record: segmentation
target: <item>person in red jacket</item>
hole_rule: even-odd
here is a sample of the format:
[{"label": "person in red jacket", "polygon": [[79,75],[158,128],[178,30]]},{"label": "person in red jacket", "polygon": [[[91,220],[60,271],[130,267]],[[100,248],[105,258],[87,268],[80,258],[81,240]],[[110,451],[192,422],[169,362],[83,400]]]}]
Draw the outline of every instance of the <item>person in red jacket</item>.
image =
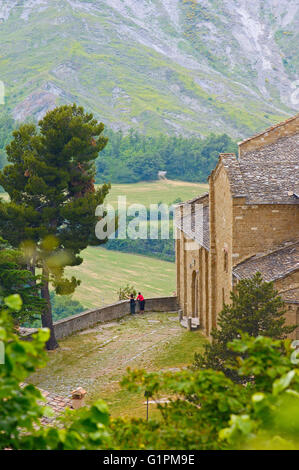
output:
[{"label": "person in red jacket", "polygon": [[139,301],[140,313],[144,313],[145,304],[145,300],[141,293],[139,292],[137,297],[138,303]]}]

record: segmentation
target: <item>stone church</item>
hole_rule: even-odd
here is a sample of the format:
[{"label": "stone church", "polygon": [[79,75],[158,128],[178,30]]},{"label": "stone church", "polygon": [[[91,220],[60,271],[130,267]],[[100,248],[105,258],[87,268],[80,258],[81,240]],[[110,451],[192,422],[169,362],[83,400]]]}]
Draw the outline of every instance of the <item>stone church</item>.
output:
[{"label": "stone church", "polygon": [[[230,293],[239,280],[250,277],[257,272],[261,272],[264,280],[273,282],[286,304],[288,324],[299,324],[299,114],[294,117],[240,143],[238,157],[234,154],[220,154],[218,164],[209,177],[209,192],[197,198],[177,206],[175,221],[177,233],[176,250],[177,282],[177,293],[180,306],[185,316],[195,318],[207,336],[217,324],[217,316],[222,309],[224,303],[230,303]],[[299,327],[290,337],[299,339]]]}]

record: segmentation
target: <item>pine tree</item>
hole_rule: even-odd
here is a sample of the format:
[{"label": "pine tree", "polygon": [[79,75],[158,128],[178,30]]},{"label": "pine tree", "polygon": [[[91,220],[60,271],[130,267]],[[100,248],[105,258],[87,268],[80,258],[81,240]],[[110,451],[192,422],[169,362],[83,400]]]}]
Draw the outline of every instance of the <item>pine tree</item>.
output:
[{"label": "pine tree", "polygon": [[0,183],[10,196],[10,202],[0,202],[0,230],[4,238],[17,248],[22,242],[27,256],[28,267],[34,275],[37,268],[41,269],[43,284],[40,293],[46,304],[42,317],[42,325],[50,329],[51,335],[47,344],[48,350],[58,347],[54,332],[49,289],[49,283],[53,284],[57,294],[71,294],[80,282],[73,277],[69,280],[64,277],[65,266],[76,266],[83,263],[79,253],[90,244],[101,243],[95,237],[94,228],[97,221],[95,214],[96,207],[103,202],[109,191],[109,185],[104,185],[96,191],[94,186],[95,162],[99,153],[107,143],[107,139],[102,136],[104,125],[96,121],[91,114],[85,113],[82,107],[78,107],[74,104],[59,107],[47,113],[38,124],[38,128],[33,124],[25,124],[13,133],[13,140],[6,148],[9,164],[0,172]]},{"label": "pine tree", "polygon": [[39,297],[40,281],[39,277],[34,277],[30,271],[26,269],[23,254],[20,250],[13,249],[11,246],[0,237],[0,295],[3,300],[8,296],[17,294],[21,296],[22,300],[22,307],[17,311],[12,311],[12,316],[15,326],[19,326],[26,322],[41,318],[42,313],[45,306],[43,299]]},{"label": "pine tree", "polygon": [[236,292],[231,293],[231,304],[224,306],[218,317],[218,329],[214,329],[211,333],[212,341],[205,346],[205,350],[203,354],[196,354],[194,366],[201,369],[211,369],[222,371],[229,377],[236,381],[240,381],[238,374],[232,369],[236,356],[227,346],[232,340],[241,338],[241,333],[246,333],[252,337],[256,337],[261,335],[275,339],[284,339],[287,335],[295,330],[296,326],[285,326],[285,311],[283,301],[274,287],[273,282],[264,282],[260,273],[256,273],[252,278],[241,280],[236,287]]}]

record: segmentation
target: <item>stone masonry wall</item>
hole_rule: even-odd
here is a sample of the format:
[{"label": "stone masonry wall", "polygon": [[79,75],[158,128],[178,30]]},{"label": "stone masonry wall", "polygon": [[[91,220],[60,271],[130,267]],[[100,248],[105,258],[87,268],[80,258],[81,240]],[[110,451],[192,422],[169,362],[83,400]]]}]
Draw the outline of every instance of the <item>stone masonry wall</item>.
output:
[{"label": "stone masonry wall", "polygon": [[281,205],[277,204],[269,205],[247,205],[238,203],[238,200],[234,200],[233,213],[233,266],[252,256],[274,248],[284,242],[291,241],[298,238],[299,216],[299,205]]},{"label": "stone masonry wall", "polygon": [[227,173],[220,162],[210,179],[210,184],[214,185],[214,200],[211,201],[210,213],[214,213],[209,218],[214,222],[210,227],[210,234],[211,240],[215,245],[215,258],[214,275],[211,271],[210,285],[212,286],[210,308],[212,319],[212,326],[216,326],[217,316],[223,307],[223,303],[229,303],[230,295],[232,288],[232,253],[233,241],[232,236],[233,218],[232,200]]},{"label": "stone masonry wall", "polygon": [[[207,250],[203,248],[191,239],[186,238],[182,232],[178,230],[179,234],[177,241],[176,265],[177,267],[177,288],[178,302],[185,316],[194,317],[198,317],[203,330],[207,335],[209,332],[209,305],[208,276],[209,254]],[[193,292],[193,285],[197,293]]]},{"label": "stone masonry wall", "polygon": [[[298,302],[299,282],[299,271],[297,271],[284,278],[275,281],[275,287],[283,299],[286,299],[286,312],[285,316],[287,325],[292,325],[296,324],[299,325],[299,306]],[[299,326],[289,337],[292,339],[299,339]]]},{"label": "stone masonry wall", "polygon": [[[95,310],[91,310],[66,318],[54,323],[54,329],[56,337],[58,340],[71,335],[72,334],[79,331],[90,328],[99,323],[115,320],[124,317],[130,313],[129,301],[123,301]],[[160,312],[169,312],[178,310],[177,297],[163,297],[157,298],[146,299],[145,311]],[[29,340],[32,333],[27,336]],[[136,311],[138,312],[138,307]]]}]

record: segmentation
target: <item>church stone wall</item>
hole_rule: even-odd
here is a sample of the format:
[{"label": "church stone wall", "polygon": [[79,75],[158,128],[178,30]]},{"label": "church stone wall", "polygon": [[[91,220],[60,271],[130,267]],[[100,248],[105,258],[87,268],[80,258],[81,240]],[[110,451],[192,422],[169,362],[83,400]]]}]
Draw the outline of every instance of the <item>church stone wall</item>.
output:
[{"label": "church stone wall", "polygon": [[[182,232],[178,230],[178,236],[176,245],[177,289],[177,293],[179,305],[183,311],[185,316],[194,317],[199,317],[201,327],[207,335],[209,332],[210,319],[209,316],[209,300],[208,281],[209,259],[209,252],[195,242],[185,236]],[[194,281],[193,277],[195,277],[195,282],[194,286],[197,291],[196,299],[193,298],[192,286]]]},{"label": "church stone wall", "polygon": [[[233,289],[232,273],[233,267],[254,255],[272,250],[286,242],[291,242],[298,239],[299,215],[299,204],[248,204],[244,196],[246,188],[239,188],[238,174],[233,174],[237,168],[225,166],[225,154],[223,154],[217,166],[209,178],[209,194],[204,202],[209,204],[210,244],[209,251],[199,247],[190,250],[185,248],[193,241],[187,239],[183,234],[177,244],[177,256],[178,294],[180,305],[186,315],[192,316],[196,313],[199,317],[204,331],[208,335],[213,327],[217,327],[217,316],[222,309],[224,303],[230,303],[230,293]],[[239,146],[239,153],[241,160],[244,154],[274,143],[283,137],[291,136],[299,132],[299,114],[285,122],[271,128],[265,132],[243,142]],[[286,298],[288,311],[286,315],[287,322],[291,324],[299,323],[298,291],[299,287],[293,289],[294,299],[290,298],[292,286],[298,282],[298,273],[277,281],[275,285],[282,294],[287,292]],[[194,288],[194,272],[197,276],[198,298],[197,312],[194,311],[194,301],[192,304],[192,284]],[[299,337],[298,330],[291,338]],[[228,174],[232,183],[231,189]],[[285,148],[286,155],[289,150]]]},{"label": "church stone wall", "polygon": [[247,205],[240,203],[235,198],[233,210],[233,266],[252,256],[270,250],[284,242],[292,241],[298,238],[299,216],[299,205],[281,205],[277,204],[269,205]]},{"label": "church stone wall", "polygon": [[[299,324],[299,306],[298,302],[299,294],[299,271],[295,271],[285,278],[279,279],[275,281],[275,287],[283,299],[286,299],[286,324],[289,325]],[[289,337],[292,339],[299,339],[299,326]]]},{"label": "church stone wall", "polygon": [[230,298],[230,293],[232,289],[232,268],[233,260],[232,256],[233,240],[233,235],[232,231],[233,223],[233,212],[232,199],[227,174],[221,163],[219,164],[215,171],[211,174],[210,183],[213,187],[214,196],[210,202],[210,218],[211,222],[210,226],[211,248],[213,243],[214,252],[211,255],[211,264],[210,279],[211,293],[210,308],[212,319],[212,326],[216,327],[217,316],[222,309],[224,303],[228,303]]}]

